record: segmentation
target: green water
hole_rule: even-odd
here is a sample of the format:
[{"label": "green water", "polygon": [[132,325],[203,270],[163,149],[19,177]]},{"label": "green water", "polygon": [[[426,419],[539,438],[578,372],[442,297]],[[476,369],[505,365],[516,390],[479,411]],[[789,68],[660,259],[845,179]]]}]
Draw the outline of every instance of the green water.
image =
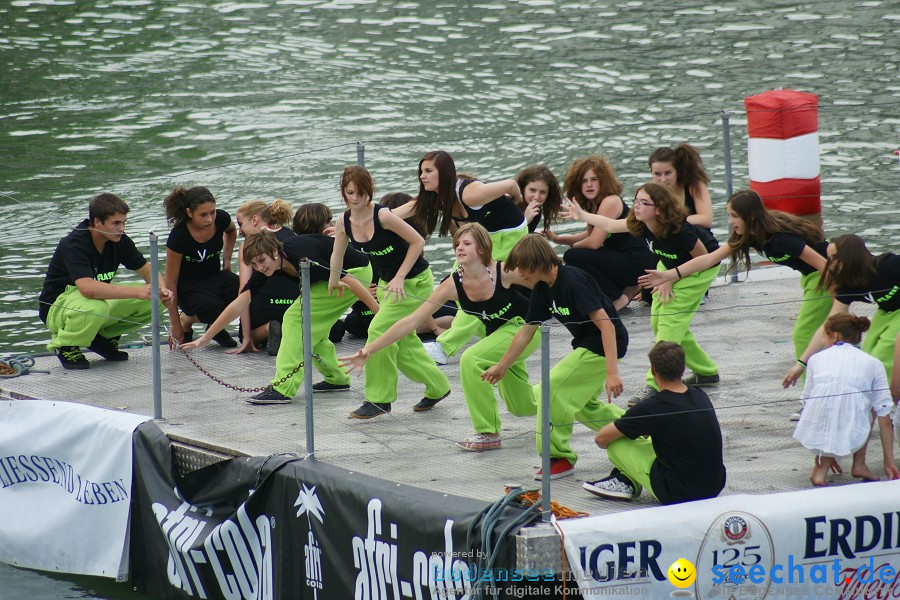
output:
[{"label": "green water", "polygon": [[[453,153],[459,169],[489,179],[510,177],[525,165],[547,162],[561,178],[572,159],[593,152],[607,153],[628,191],[647,178],[646,158],[654,147],[688,141],[699,147],[711,176],[717,231],[725,233],[725,192],[721,113],[729,110],[736,189],[747,185],[744,97],[778,87],[814,92],[820,96],[820,137],[824,217],[828,233],[858,232],[878,251],[893,249],[900,224],[895,206],[900,168],[892,151],[900,145],[900,84],[897,48],[900,4],[886,1],[750,2],[602,2],[541,0],[426,3],[388,0],[206,2],[181,0],[7,0],[0,5],[0,206],[0,353],[41,351],[48,337],[37,317],[37,295],[55,243],[85,216],[88,199],[103,190],[121,194],[132,208],[127,229],[145,251],[151,226],[166,240],[161,198],[175,184],[205,184],[214,191],[222,208],[232,210],[247,199],[283,197],[295,204],[316,200],[338,208],[337,177],[343,166],[356,162],[358,140],[365,143],[365,158],[380,192],[417,190],[416,165],[424,151],[441,148]],[[31,597],[101,597],[70,590],[57,596],[58,582],[29,574],[36,581]],[[448,240],[430,240],[427,254],[439,275],[450,267]],[[11,575],[9,568],[0,566],[0,583]]]}]

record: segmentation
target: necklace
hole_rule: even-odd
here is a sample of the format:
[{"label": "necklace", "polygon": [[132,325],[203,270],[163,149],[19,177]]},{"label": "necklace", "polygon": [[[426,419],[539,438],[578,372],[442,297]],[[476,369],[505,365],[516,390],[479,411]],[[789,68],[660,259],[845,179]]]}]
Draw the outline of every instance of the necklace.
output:
[{"label": "necklace", "polygon": [[[488,266],[486,270],[492,285],[492,291],[496,289],[496,284],[491,268]],[[460,282],[462,282],[464,277],[464,271],[462,265],[457,268],[457,272]]]}]

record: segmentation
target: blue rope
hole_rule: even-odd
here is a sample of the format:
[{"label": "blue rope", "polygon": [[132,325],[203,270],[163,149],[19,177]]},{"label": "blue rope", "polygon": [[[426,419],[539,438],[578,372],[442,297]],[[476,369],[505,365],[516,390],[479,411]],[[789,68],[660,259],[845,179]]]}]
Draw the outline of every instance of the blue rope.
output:
[{"label": "blue rope", "polygon": [[0,367],[5,367],[12,371],[11,373],[0,373],[0,378],[10,378],[31,373],[45,373],[49,375],[50,371],[44,370],[31,369],[35,364],[35,360],[33,356],[29,355],[21,355],[13,357],[8,357],[0,358]]}]

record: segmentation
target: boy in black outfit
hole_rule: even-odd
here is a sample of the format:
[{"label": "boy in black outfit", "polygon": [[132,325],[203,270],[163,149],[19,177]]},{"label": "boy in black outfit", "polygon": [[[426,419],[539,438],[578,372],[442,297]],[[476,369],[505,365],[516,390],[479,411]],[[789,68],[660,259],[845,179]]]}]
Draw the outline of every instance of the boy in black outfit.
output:
[{"label": "boy in black outfit", "polygon": [[616,466],[607,478],[582,484],[586,490],[600,497],[629,500],[638,496],[643,486],[664,505],[715,497],[724,489],[726,473],[722,458],[722,442],[720,426],[708,397],[700,388],[685,386],[681,378],[685,368],[685,353],[681,346],[673,342],[659,341],[649,353],[652,375],[661,390],[628,410],[622,417],[600,429],[595,438],[597,445],[607,450],[610,461]]},{"label": "boy in black outfit", "polygon": [[[39,316],[51,332],[51,341],[47,346],[48,350],[54,351],[65,369],[86,369],[91,366],[80,349],[85,346],[109,361],[128,360],[128,354],[118,349],[118,341],[122,334],[139,328],[149,322],[152,314],[150,280],[150,265],[124,232],[129,207],[122,199],[112,193],[103,193],[92,199],[89,205],[89,217],[60,241],[51,259],[40,296]],[[137,272],[147,284],[120,284],[112,283],[119,265]],[[160,277],[160,298],[166,302],[172,297]]]}]

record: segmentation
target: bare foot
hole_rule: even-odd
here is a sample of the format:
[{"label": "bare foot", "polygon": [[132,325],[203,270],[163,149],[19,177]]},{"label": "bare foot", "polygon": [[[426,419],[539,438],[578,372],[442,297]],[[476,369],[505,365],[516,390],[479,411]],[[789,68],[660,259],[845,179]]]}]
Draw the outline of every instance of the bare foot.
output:
[{"label": "bare foot", "polygon": [[818,465],[813,471],[810,477],[810,482],[815,486],[823,486],[827,485],[826,476],[827,468],[822,468]]},{"label": "bare foot", "polygon": [[823,486],[827,485],[826,476],[828,472],[836,462],[828,458],[817,458],[814,468],[810,477],[810,482],[815,486]]},{"label": "bare foot", "polygon": [[879,481],[881,478],[871,471],[866,464],[862,464],[864,465],[858,466],[854,465],[851,470],[851,475],[856,478],[861,478],[868,481]]}]

